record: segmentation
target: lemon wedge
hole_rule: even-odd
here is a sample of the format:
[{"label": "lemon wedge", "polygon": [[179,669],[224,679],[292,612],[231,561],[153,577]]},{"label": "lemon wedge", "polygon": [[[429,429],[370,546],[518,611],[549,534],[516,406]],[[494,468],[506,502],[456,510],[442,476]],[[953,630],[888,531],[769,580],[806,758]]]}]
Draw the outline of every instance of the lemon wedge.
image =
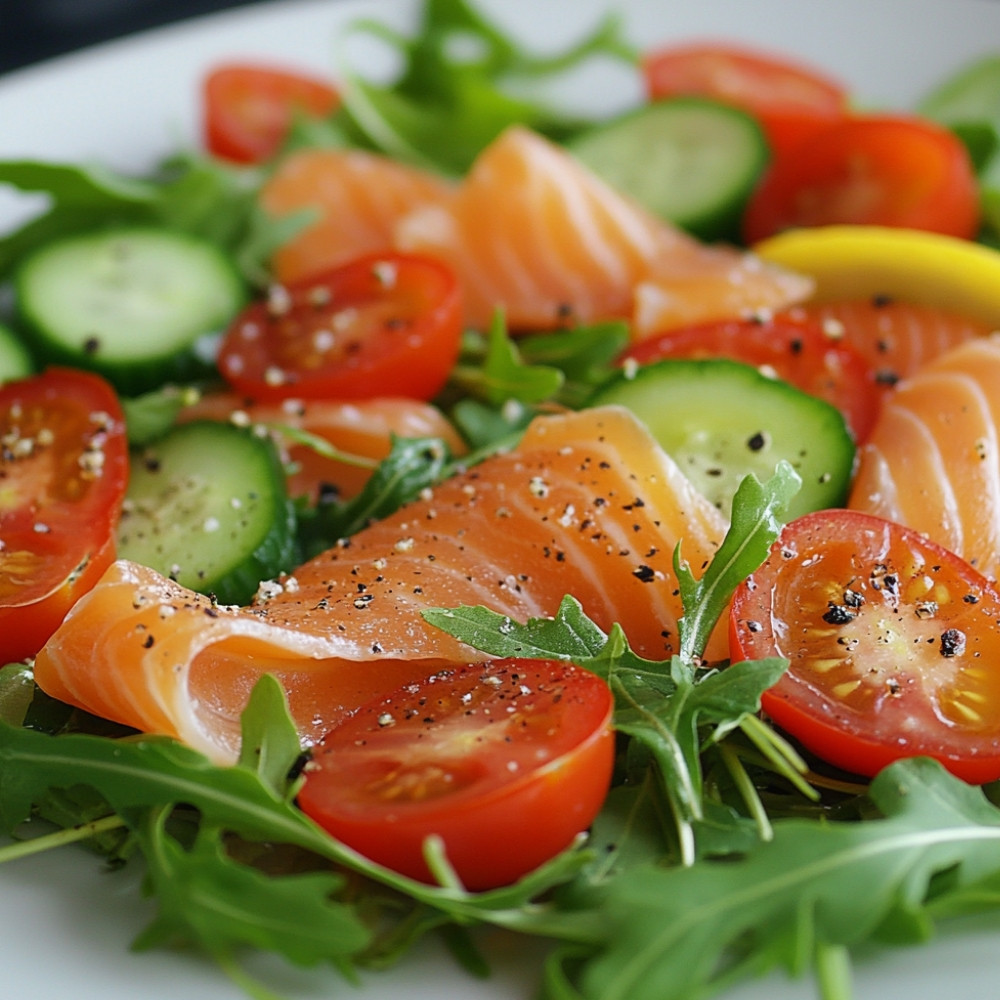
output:
[{"label": "lemon wedge", "polygon": [[752,249],[760,258],[813,277],[817,283],[811,301],[822,302],[884,295],[910,303],[936,306],[976,319],[1000,329],[1000,253],[986,246],[931,232],[875,226],[835,225],[791,230],[757,243]]}]

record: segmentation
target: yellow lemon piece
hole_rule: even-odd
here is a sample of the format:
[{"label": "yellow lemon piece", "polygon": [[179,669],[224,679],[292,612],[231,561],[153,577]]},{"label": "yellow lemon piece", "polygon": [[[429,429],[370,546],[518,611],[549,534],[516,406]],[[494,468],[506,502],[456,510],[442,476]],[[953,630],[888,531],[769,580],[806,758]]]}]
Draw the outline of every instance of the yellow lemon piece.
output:
[{"label": "yellow lemon piece", "polygon": [[909,303],[935,306],[968,316],[1000,329],[1000,251],[954,237],[923,231],[875,226],[835,225],[789,230],[756,244],[752,250],[763,259],[813,277],[817,283],[811,301],[825,302],[885,295]]}]

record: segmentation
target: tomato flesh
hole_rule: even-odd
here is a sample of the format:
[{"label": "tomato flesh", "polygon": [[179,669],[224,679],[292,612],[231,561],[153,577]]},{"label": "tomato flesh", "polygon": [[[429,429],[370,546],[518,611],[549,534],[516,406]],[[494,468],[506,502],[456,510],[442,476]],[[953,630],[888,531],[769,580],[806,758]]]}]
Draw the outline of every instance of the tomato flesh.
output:
[{"label": "tomato flesh", "polygon": [[0,663],[33,656],[54,631],[77,598],[87,591],[115,558],[113,532],[125,493],[128,465],[124,420],[118,400],[110,385],[94,374],[53,368],[46,373],[0,386]]},{"label": "tomato flesh", "polygon": [[449,862],[468,889],[482,890],[511,883],[570,845],[577,834],[587,829],[603,803],[610,781],[615,748],[611,726],[612,696],[605,682],[588,671],[561,662],[511,659],[449,669],[364,707],[328,734],[317,747],[298,800],[302,809],[335,837],[382,865],[424,882],[433,878],[423,855],[423,840],[434,833],[442,838]]},{"label": "tomato flesh", "polygon": [[746,241],[751,244],[790,228],[840,224],[879,225],[930,231],[967,239],[975,237],[979,221],[979,198],[974,170],[964,145],[948,130],[924,119],[897,115],[869,115],[843,119],[816,132],[770,166],[746,206],[743,230]]},{"label": "tomato flesh", "polygon": [[780,155],[795,147],[801,140],[844,114],[848,105],[846,87],[814,69],[771,53],[718,43],[714,44],[674,46],[653,51],[644,58],[642,66],[648,95],[653,99],[689,94],[699,95],[727,102],[747,110],[759,120],[774,153]]},{"label": "tomato flesh", "polygon": [[278,401],[289,398],[358,400],[390,395],[429,400],[441,389],[458,355],[463,322],[459,282],[448,266],[430,258],[389,252],[368,255],[299,283],[275,288],[267,300],[253,303],[233,322],[221,345],[218,362],[221,375],[240,393],[255,401]]},{"label": "tomato flesh", "polygon": [[869,777],[898,758],[928,755],[968,782],[986,782],[1000,776],[1000,599],[994,586],[966,562],[914,531],[874,516],[853,511],[829,510],[807,515],[786,525],[763,565],[737,589],[731,608],[730,641],[732,660],[777,656],[790,660],[788,672],[761,700],[767,714],[808,749],[835,766]]},{"label": "tomato flesh", "polygon": [[277,152],[298,112],[319,116],[327,115],[335,109],[339,99],[336,90],[326,82],[300,73],[260,65],[227,64],[216,67],[203,80],[203,127],[206,147],[213,155],[238,163],[250,164],[266,160]]},{"label": "tomato flesh", "polygon": [[820,320],[791,312],[754,318],[714,321],[669,331],[638,341],[627,349],[622,359],[645,364],[664,358],[731,358],[770,372],[800,389],[829,402],[840,410],[857,441],[865,440],[874,424],[885,388],[878,383],[875,371],[854,348],[840,339],[829,335]]}]

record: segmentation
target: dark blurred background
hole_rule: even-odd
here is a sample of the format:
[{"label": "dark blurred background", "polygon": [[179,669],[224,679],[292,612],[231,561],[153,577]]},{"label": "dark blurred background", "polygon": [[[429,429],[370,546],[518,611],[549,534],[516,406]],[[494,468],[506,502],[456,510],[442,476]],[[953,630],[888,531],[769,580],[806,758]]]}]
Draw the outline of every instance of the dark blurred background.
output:
[{"label": "dark blurred background", "polygon": [[0,72],[4,72],[81,47],[200,14],[248,4],[248,0],[0,0]]}]

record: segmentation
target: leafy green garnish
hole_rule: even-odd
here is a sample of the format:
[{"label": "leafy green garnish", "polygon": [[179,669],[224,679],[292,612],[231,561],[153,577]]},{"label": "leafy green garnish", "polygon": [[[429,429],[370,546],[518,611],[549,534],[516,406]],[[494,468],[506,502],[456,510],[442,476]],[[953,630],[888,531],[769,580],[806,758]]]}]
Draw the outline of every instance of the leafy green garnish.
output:
[{"label": "leafy green garnish", "polygon": [[681,558],[681,546],[676,547],[674,565],[680,585],[684,614],[679,624],[680,640],[679,657],[686,662],[693,662],[702,656],[710,635],[720,615],[725,611],[736,588],[766,557],[768,549],[777,536],[791,500],[801,487],[801,479],[789,463],[780,461],[774,475],[764,487],[751,475],[743,479],[734,496],[730,527],[721,547],[700,579],[696,580]]},{"label": "leafy green garnish", "polygon": [[393,439],[390,454],[377,465],[360,493],[348,501],[323,503],[302,513],[299,519],[300,541],[307,556],[328,548],[339,540],[350,536],[372,521],[386,516],[427,488],[439,482],[450,470],[451,454],[446,444],[438,438],[397,438]]},{"label": "leafy green garnish", "polygon": [[214,243],[234,258],[248,282],[258,285],[267,280],[266,261],[274,248],[286,241],[309,220],[302,213],[275,220],[261,210],[256,194],[260,178],[255,171],[231,167],[206,157],[192,155],[173,159],[157,174],[140,179],[119,175],[103,167],[56,164],[33,161],[0,161],[0,183],[22,192],[46,195],[48,207],[0,240],[0,275],[5,274],[24,256],[53,239],[115,224],[160,225],[195,235]]},{"label": "leafy green garnish", "polygon": [[1000,56],[990,55],[972,62],[941,82],[918,103],[917,111],[951,129],[966,146],[979,182],[985,241],[996,241],[1000,236]]},{"label": "leafy green garnish", "polygon": [[[553,961],[548,971],[548,996],[639,1000],[712,995],[738,979],[779,966],[797,977],[810,969],[835,968],[845,949],[867,941],[917,942],[931,933],[930,916],[952,892],[966,891],[997,873],[1000,814],[979,791],[948,775],[937,762],[914,758],[890,766],[873,781],[868,795],[885,818],[866,822],[833,822],[822,825],[805,819],[776,822],[771,840],[758,843],[741,859],[702,862],[689,868],[638,867],[599,887],[599,905],[608,925],[603,947],[582,965],[575,989],[567,989],[566,968]],[[829,1000],[847,1000],[841,980],[821,993]],[[936,898],[934,875],[951,872],[943,898]],[[563,959],[571,964],[579,954],[567,949]]]},{"label": "leafy green garnish", "polygon": [[510,124],[519,123],[556,138],[570,134],[581,126],[579,118],[557,111],[550,103],[524,94],[538,94],[548,83],[587,60],[599,56],[635,65],[636,51],[623,41],[618,20],[609,16],[579,43],[556,55],[532,55],[488,21],[465,0],[430,0],[424,5],[421,24],[413,37],[402,36],[376,20],[355,20],[341,43],[344,47],[352,34],[373,36],[392,47],[403,64],[402,73],[389,85],[367,82],[341,58],[338,74],[342,82],[343,107],[332,123],[337,135],[361,141],[402,161],[456,176],[465,172],[479,151]]}]

